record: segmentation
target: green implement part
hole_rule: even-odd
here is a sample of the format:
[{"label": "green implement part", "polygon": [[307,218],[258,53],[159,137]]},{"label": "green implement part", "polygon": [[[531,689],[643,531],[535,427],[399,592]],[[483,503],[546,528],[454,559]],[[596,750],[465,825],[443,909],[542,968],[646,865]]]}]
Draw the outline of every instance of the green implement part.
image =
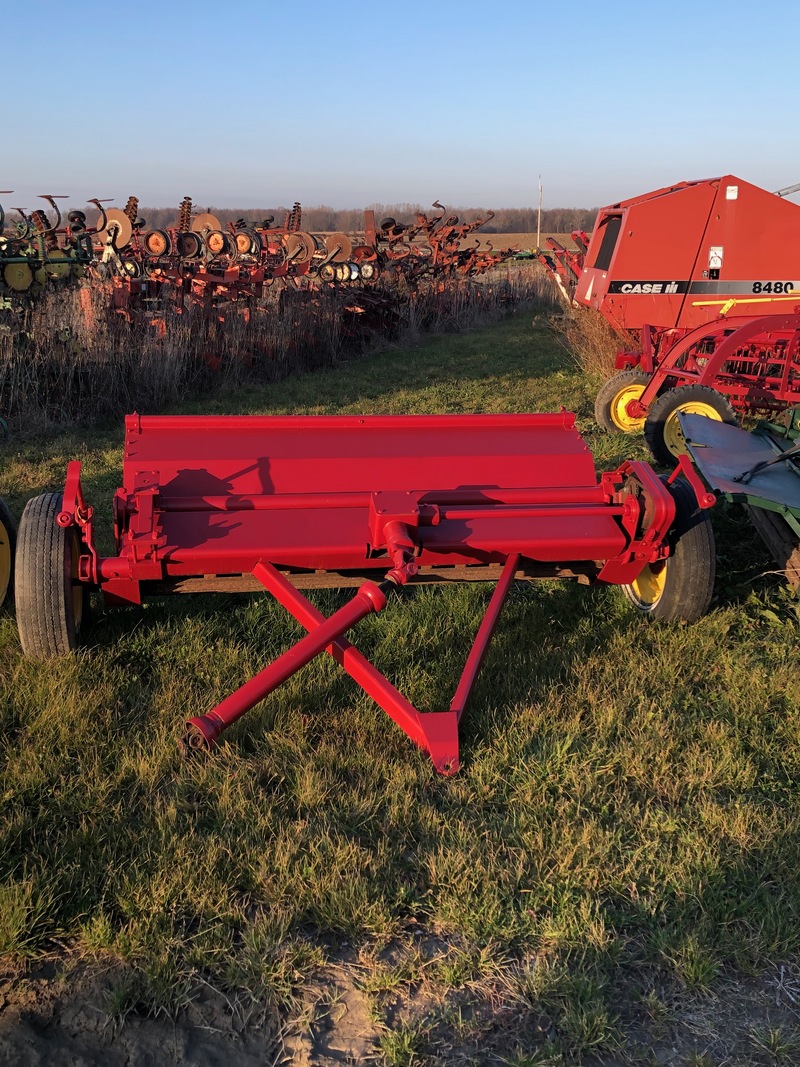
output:
[{"label": "green implement part", "polygon": [[679,413],[679,419],[691,457],[705,480],[716,493],[731,501],[744,505],[754,525],[793,586],[800,589],[800,442],[800,408],[787,411],[785,426],[762,421],[752,432],[701,416]]}]

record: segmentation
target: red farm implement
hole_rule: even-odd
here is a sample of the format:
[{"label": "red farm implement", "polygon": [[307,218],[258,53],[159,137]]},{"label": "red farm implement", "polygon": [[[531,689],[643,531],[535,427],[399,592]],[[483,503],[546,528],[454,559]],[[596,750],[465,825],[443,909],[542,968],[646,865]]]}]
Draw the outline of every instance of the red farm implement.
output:
[{"label": "red farm implement", "polygon": [[331,308],[331,297],[340,296],[344,331],[353,305],[363,315],[377,304],[389,314],[405,293],[432,282],[443,285],[456,279],[477,277],[509,258],[513,250],[482,249],[472,234],[492,218],[492,213],[464,224],[436,202],[437,214],[418,213],[409,225],[387,217],[377,226],[373,211],[365,210],[362,231],[315,233],[303,229],[303,211],[297,202],[278,225],[273,216],[257,221],[240,218],[225,225],[215,213],[195,211],[190,197],[183,198],[174,223],[163,229],[147,229],[145,220],[138,216],[138,200],[131,196],[124,209],[106,210],[95,226],[94,259],[86,284],[100,290],[115,316],[165,332],[165,318],[192,309],[195,326],[226,321],[232,311],[248,323],[254,313],[268,314],[276,305],[266,297],[269,287],[304,297],[313,305],[321,293]]},{"label": "red farm implement", "polygon": [[574,230],[570,235],[575,247],[570,249],[552,235],[545,238],[547,249],[536,249],[536,257],[550,272],[562,296],[568,304],[573,302],[576,288],[580,280],[590,239],[583,230]]},{"label": "red farm implement", "polygon": [[609,431],[644,432],[655,459],[670,463],[685,448],[677,411],[704,414],[720,421],[735,422],[737,414],[777,411],[800,401],[800,253],[800,206],[782,197],[796,187],[773,194],[729,174],[721,178],[684,182],[608,206],[599,212],[575,292],[575,302],[599,311],[614,327],[639,337],[638,350],[618,353],[617,374],[599,390],[595,410],[598,423]]},{"label": "red farm implement", "polygon": [[[96,546],[93,510],[84,498],[79,462],[70,463],[63,494],[47,494],[30,500],[21,519],[16,565],[17,615],[23,650],[34,657],[61,654],[75,648],[88,593],[100,589],[107,604],[139,604],[150,595],[178,592],[267,589],[309,633],[211,711],[188,719],[184,749],[211,749],[222,731],[323,650],[334,658],[432,760],[438,771],[452,774],[459,766],[458,725],[510,588],[516,579],[564,577],[623,585],[630,601],[653,618],[697,619],[710,602],[714,570],[713,542],[705,508],[712,503],[686,457],[679,464],[689,480],[660,481],[645,462],[629,462],[597,478],[592,456],[575,427],[573,414],[520,415],[227,417],[129,416],[126,423],[122,486],[114,496],[115,554],[101,557]],[[448,710],[418,711],[344,636],[361,618],[384,609],[391,595],[406,585],[456,581],[496,582]],[[326,619],[301,591],[320,586],[353,587],[353,597]]]}]

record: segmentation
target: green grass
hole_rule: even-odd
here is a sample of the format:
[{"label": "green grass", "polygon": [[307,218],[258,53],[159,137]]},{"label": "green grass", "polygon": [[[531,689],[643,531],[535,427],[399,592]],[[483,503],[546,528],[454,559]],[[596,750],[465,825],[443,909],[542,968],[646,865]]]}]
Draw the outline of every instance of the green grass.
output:
[{"label": "green grass", "polygon": [[[504,1024],[517,1035],[504,1063],[561,1063],[563,1057],[642,1050],[636,1026],[657,1037],[665,1015],[657,988],[704,995],[724,976],[757,974],[800,949],[800,685],[797,672],[798,604],[781,582],[761,574],[772,566],[740,513],[720,507],[714,516],[719,544],[718,592],[710,614],[692,627],[650,625],[630,612],[618,591],[550,582],[513,591],[462,727],[462,772],[447,780],[328,658],[312,663],[228,733],[214,759],[183,763],[174,745],[185,716],[212,706],[298,636],[295,624],[266,597],[175,598],[98,615],[78,656],[45,666],[22,659],[12,616],[0,615],[0,952],[36,958],[66,942],[79,952],[127,960],[129,971],[108,994],[115,1019],[134,1011],[175,1014],[207,981],[231,995],[252,995],[291,1013],[309,977],[354,944],[366,956],[362,986],[387,1026],[379,1042],[388,1063],[441,1062],[449,1037],[489,1049]],[[496,326],[457,337],[439,337],[327,371],[183,406],[188,412],[427,412],[575,410],[600,468],[645,455],[641,441],[602,435],[590,419],[597,381],[581,375],[544,321],[522,313]],[[416,589],[358,627],[357,645],[422,707],[446,706],[487,598],[485,587]],[[122,427],[8,446],[0,461],[0,491],[17,515],[28,496],[61,487],[67,459],[82,458],[86,493],[107,525],[121,462]],[[391,1020],[389,1001],[425,989],[425,1013]],[[749,1045],[758,1054],[783,1055],[783,1030],[770,1024]],[[313,599],[327,613],[344,600],[338,592],[320,592]],[[378,954],[390,946],[397,958],[382,964]]]}]

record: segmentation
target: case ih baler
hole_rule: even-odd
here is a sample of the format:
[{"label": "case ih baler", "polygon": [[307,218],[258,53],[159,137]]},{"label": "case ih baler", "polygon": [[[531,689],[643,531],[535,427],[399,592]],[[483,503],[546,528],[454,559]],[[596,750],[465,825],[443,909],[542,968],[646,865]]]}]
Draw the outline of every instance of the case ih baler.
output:
[{"label": "case ih baler", "polygon": [[643,429],[655,459],[668,462],[685,449],[677,411],[703,414],[721,421],[736,422],[736,413],[776,411],[800,402],[800,206],[782,197],[800,186],[771,193],[732,175],[717,178],[684,182],[611,205],[599,211],[575,293],[576,302],[599,311],[613,326],[639,336],[638,350],[617,355],[618,374],[599,390],[595,411],[598,423],[606,429],[633,432]]},{"label": "case ih baler", "polygon": [[[41,657],[66,653],[75,647],[90,590],[100,590],[107,604],[139,604],[154,593],[266,589],[309,633],[211,711],[188,719],[184,749],[212,748],[221,732],[319,653],[328,652],[417,744],[429,752],[438,771],[452,774],[459,766],[458,725],[508,592],[516,579],[559,577],[620,584],[636,607],[654,618],[696,619],[709,605],[714,575],[713,539],[704,509],[713,503],[686,457],[680,461],[689,481],[662,482],[645,462],[629,462],[597,479],[592,456],[576,429],[573,414],[382,416],[127,417],[122,486],[114,496],[114,554],[102,557],[96,547],[94,513],[83,494],[79,462],[70,463],[63,494],[48,493],[29,501],[21,518],[16,565],[17,620],[24,652]],[[448,710],[418,711],[344,636],[361,618],[384,609],[390,594],[408,584],[465,580],[495,581],[494,590]],[[300,590],[321,586],[356,587],[353,597],[326,619]]]}]

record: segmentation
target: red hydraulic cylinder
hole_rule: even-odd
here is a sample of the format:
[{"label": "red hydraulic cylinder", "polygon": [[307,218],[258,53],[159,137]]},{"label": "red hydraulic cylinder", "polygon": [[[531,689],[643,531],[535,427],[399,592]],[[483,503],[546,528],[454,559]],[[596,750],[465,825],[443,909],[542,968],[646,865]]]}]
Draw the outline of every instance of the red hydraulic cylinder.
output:
[{"label": "red hydraulic cylinder", "polygon": [[308,663],[345,632],[372,612],[379,612],[386,605],[386,595],[376,584],[366,581],[350,601],[272,663],[205,715],[187,720],[187,742],[190,747],[211,747],[222,732],[291,676]]}]

